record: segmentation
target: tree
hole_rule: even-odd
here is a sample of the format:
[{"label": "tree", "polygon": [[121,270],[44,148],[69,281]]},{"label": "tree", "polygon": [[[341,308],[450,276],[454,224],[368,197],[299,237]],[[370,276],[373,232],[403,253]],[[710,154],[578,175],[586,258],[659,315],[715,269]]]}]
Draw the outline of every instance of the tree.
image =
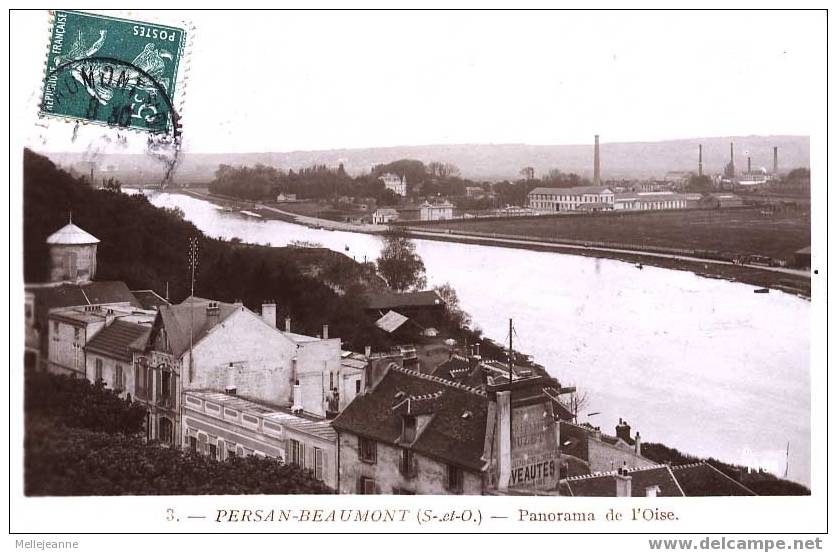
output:
[{"label": "tree", "polygon": [[384,279],[389,287],[397,291],[405,291],[411,289],[421,289],[426,285],[425,268],[423,261],[415,250],[415,245],[408,237],[405,229],[401,227],[390,227],[382,237],[384,245],[377,263],[378,272]]},{"label": "tree", "polygon": [[690,192],[708,192],[712,190],[712,179],[706,175],[699,176],[697,175],[691,175],[685,189]]},{"label": "tree", "polygon": [[530,181],[534,180],[535,176],[535,170],[532,166],[528,166],[520,169],[520,174],[526,181]]},{"label": "tree", "polygon": [[451,324],[457,328],[463,328],[470,325],[471,319],[468,313],[461,309],[458,297],[456,291],[450,283],[447,282],[434,288],[446,305],[446,313]]}]

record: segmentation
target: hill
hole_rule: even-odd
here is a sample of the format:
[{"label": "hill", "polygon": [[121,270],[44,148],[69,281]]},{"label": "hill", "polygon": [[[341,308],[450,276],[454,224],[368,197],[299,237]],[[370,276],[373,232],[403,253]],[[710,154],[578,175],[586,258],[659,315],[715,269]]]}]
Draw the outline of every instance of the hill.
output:
[{"label": "hill", "polygon": [[[175,175],[175,182],[204,182],[211,180],[219,164],[252,166],[258,163],[286,169],[296,169],[318,165],[337,167],[341,162],[348,173],[355,175],[370,171],[374,166],[402,159],[415,159],[428,163],[432,161],[451,163],[460,169],[462,177],[488,181],[518,178],[521,167],[532,166],[539,176],[554,168],[591,178],[593,151],[591,144],[569,145],[484,144],[438,145],[311,151],[234,153],[185,153]],[[729,159],[729,143],[734,141],[737,167],[742,168],[746,165],[746,151],[751,154],[753,167],[772,169],[773,147],[778,146],[780,171],[809,166],[810,142],[807,136],[748,136],[697,138],[648,142],[601,143],[601,163],[603,178],[641,178],[662,177],[667,171],[696,170],[698,144],[703,144],[705,173],[720,173]],[[48,153],[51,159],[62,166],[71,167],[86,175],[93,163],[95,178],[114,176],[129,184],[155,183],[162,177],[164,168],[153,159],[143,154]]]}]

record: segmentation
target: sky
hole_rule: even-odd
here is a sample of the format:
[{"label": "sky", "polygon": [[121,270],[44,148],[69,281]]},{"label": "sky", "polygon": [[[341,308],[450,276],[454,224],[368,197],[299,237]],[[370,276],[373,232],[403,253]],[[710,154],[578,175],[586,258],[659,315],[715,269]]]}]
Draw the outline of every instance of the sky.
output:
[{"label": "sky", "polygon": [[[732,135],[811,134],[825,107],[825,15],[821,12],[227,12],[127,12],[127,17],[177,25],[186,18],[194,27],[182,115],[185,150],[197,152],[285,151],[432,144],[492,143],[587,144],[597,132],[605,143]],[[13,93],[30,108],[18,116],[34,118],[48,37],[46,12],[14,13],[11,29]],[[43,123],[27,141],[48,150],[79,150],[102,131],[83,127],[72,142],[71,125],[51,123],[46,136]],[[130,136],[120,148],[136,148],[142,137]]]}]

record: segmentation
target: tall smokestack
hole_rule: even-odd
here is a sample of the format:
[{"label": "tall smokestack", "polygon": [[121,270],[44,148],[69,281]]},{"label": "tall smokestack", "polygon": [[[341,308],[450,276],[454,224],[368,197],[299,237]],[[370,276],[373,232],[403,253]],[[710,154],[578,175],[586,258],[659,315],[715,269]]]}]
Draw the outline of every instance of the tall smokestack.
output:
[{"label": "tall smokestack", "polygon": [[702,152],[702,145],[699,145],[699,157],[698,170],[699,176],[703,176]]},{"label": "tall smokestack", "polygon": [[751,172],[751,158],[748,154],[747,159],[747,173],[750,174]]},{"label": "tall smokestack", "polygon": [[773,150],[773,172],[774,174],[778,174],[778,147],[774,145]]},{"label": "tall smokestack", "polygon": [[594,156],[594,173],[593,184],[596,186],[600,185],[600,163],[599,140],[599,135],[595,135]]},{"label": "tall smokestack", "polygon": [[734,153],[733,142],[731,142],[730,145],[730,164],[734,166]]}]

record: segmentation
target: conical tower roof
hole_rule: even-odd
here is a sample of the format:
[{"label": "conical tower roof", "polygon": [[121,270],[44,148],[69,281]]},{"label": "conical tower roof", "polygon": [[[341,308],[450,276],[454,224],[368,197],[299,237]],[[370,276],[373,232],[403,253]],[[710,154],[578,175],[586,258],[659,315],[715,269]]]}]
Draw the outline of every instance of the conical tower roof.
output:
[{"label": "conical tower roof", "polygon": [[46,240],[47,244],[68,245],[98,244],[100,240],[72,223],[71,222],[51,235]]}]

